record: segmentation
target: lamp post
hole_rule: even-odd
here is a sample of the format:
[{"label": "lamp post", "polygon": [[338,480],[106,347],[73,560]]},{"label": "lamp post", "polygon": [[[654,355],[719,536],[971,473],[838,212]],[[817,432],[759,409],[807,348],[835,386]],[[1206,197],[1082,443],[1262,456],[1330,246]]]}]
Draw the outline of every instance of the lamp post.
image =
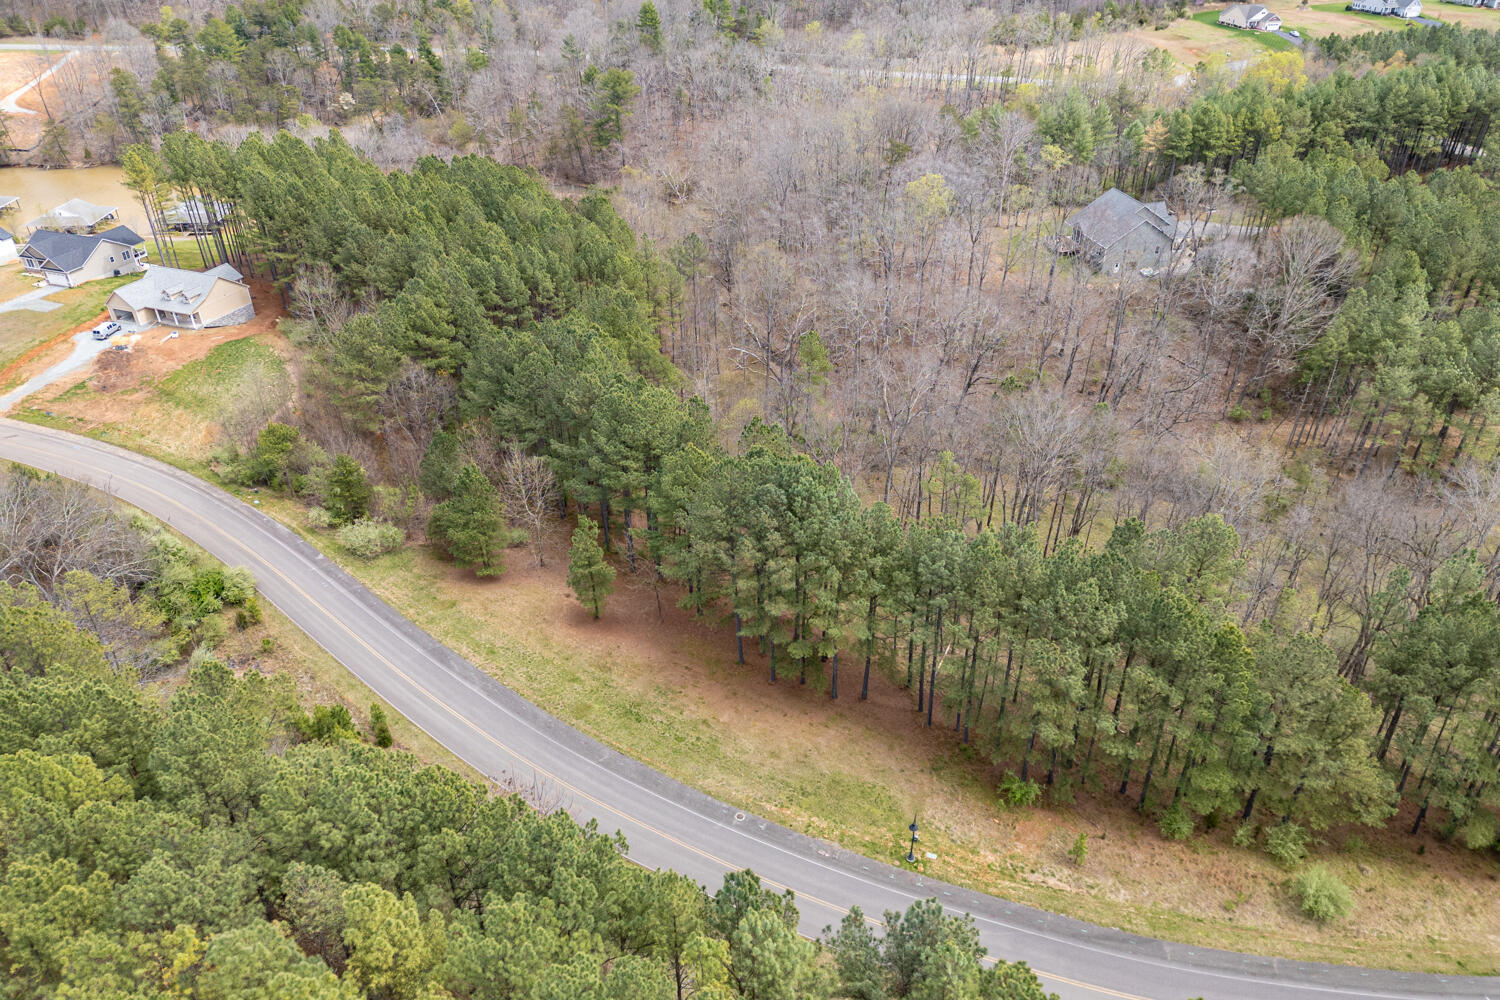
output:
[{"label": "lamp post", "polygon": [[909,863],[915,864],[917,860],[915,853],[915,848],[919,840],[919,836],[917,820],[915,815],[912,822],[908,828],[911,834],[911,838],[909,851],[906,860]]}]

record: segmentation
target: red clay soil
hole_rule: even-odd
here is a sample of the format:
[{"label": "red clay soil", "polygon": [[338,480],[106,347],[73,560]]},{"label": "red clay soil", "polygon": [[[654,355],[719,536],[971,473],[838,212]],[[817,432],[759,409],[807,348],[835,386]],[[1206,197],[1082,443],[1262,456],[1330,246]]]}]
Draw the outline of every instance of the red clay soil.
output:
[{"label": "red clay soil", "polygon": [[[168,340],[170,329],[159,327],[145,331],[129,351],[101,351],[91,366],[67,374],[51,385],[39,391],[35,399],[53,398],[81,381],[89,380],[92,388],[102,393],[115,393],[137,387],[148,379],[156,379],[206,355],[219,344],[275,331],[279,322],[286,314],[279,295],[269,281],[250,278],[249,283],[256,314],[250,322],[230,327],[181,334]],[[56,345],[65,338],[57,338],[28,353],[29,357]]]}]

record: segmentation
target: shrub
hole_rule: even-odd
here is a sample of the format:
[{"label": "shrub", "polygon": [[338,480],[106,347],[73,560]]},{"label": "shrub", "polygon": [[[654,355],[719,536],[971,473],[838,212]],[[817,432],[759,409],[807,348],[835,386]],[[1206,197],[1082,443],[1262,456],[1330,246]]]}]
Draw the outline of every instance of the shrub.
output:
[{"label": "shrub", "polygon": [[1236,847],[1245,848],[1252,846],[1256,840],[1257,828],[1253,823],[1243,823],[1236,830],[1232,838],[1232,842]]},{"label": "shrub", "polygon": [[378,703],[373,703],[370,709],[370,715],[372,734],[376,745],[382,748],[392,747],[393,739],[386,713]]},{"label": "shrub", "polygon": [[253,625],[260,623],[262,619],[262,612],[257,598],[251,596],[245,600],[236,611],[235,618],[237,628],[243,630]]},{"label": "shrub", "polygon": [[[251,573],[243,567],[232,567],[224,571],[220,598],[225,606],[236,606],[245,604],[255,597],[255,582]],[[257,613],[256,621],[260,620]]]},{"label": "shrub", "polygon": [[305,740],[329,743],[335,743],[345,739],[357,738],[352,718],[347,708],[341,705],[317,705],[311,715],[304,714],[296,724]]},{"label": "shrub", "polygon": [[395,525],[366,518],[362,518],[340,528],[336,536],[339,544],[358,557],[371,559],[399,548],[405,540],[404,531]]},{"label": "shrub", "polygon": [[1178,803],[1174,802],[1162,815],[1158,822],[1159,831],[1167,840],[1180,841],[1188,839],[1194,831],[1195,823],[1193,816]]},{"label": "shrub", "polygon": [[1086,833],[1079,833],[1071,848],[1068,850],[1068,855],[1075,865],[1082,866],[1086,859],[1088,850]]},{"label": "shrub", "polygon": [[1034,780],[1022,780],[1013,773],[1007,773],[1001,781],[999,787],[999,794],[1003,803],[1011,808],[1032,806],[1041,798],[1042,790]]},{"label": "shrub", "polygon": [[269,637],[263,637],[261,641],[260,649],[261,655],[269,655],[273,653],[275,649],[275,642],[273,638]]},{"label": "shrub", "polygon": [[1294,865],[1306,856],[1309,837],[1308,832],[1298,824],[1284,823],[1270,828],[1266,832],[1264,850],[1274,859],[1286,866]]},{"label": "shrub", "polygon": [[1494,817],[1486,811],[1477,811],[1471,815],[1458,826],[1455,836],[1469,850],[1481,850],[1495,845],[1499,834]]},{"label": "shrub", "polygon": [[1352,895],[1348,887],[1323,865],[1313,865],[1297,875],[1292,884],[1292,894],[1297,900],[1304,914],[1322,925],[1346,917],[1353,907]]},{"label": "shrub", "polygon": [[319,530],[329,529],[333,523],[333,517],[327,510],[320,506],[314,506],[307,511],[306,520],[310,527]]}]

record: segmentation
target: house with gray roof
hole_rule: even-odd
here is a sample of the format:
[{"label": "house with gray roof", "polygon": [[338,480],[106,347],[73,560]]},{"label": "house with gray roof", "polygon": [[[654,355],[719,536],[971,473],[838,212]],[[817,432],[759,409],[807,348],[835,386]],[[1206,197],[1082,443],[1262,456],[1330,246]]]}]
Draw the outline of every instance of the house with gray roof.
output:
[{"label": "house with gray roof", "polygon": [[104,222],[118,218],[118,208],[111,206],[97,205],[78,198],[73,198],[54,208],[44,215],[32,220],[27,225],[28,230],[48,229],[79,233],[88,233]]},{"label": "house with gray roof", "polygon": [[1217,22],[1222,25],[1243,29],[1271,31],[1279,31],[1282,25],[1281,18],[1261,4],[1236,4],[1227,8],[1219,15]]},{"label": "house with gray roof", "polygon": [[46,230],[35,231],[20,252],[23,267],[27,272],[40,277],[50,284],[65,287],[74,287],[95,279],[143,271],[145,255],[144,239],[125,226],[117,226],[100,234],[79,234]]},{"label": "house with gray roof", "polygon": [[1406,19],[1413,19],[1421,16],[1422,8],[1421,0],[1351,0],[1349,8],[1356,11]]},{"label": "house with gray roof", "polygon": [[1065,221],[1066,230],[1073,236],[1073,249],[1102,273],[1119,274],[1123,268],[1130,271],[1166,266],[1173,251],[1176,223],[1165,202],[1143,203],[1116,188],[1111,188]]},{"label": "house with gray roof", "polygon": [[4,228],[0,228],[0,265],[11,263],[18,259],[18,252],[13,235]]},{"label": "house with gray roof", "polygon": [[106,301],[106,308],[111,319],[147,327],[159,324],[179,329],[192,330],[235,325],[249,321],[254,315],[251,293],[240,272],[227,263],[202,272],[153,265],[141,279],[115,290]]}]

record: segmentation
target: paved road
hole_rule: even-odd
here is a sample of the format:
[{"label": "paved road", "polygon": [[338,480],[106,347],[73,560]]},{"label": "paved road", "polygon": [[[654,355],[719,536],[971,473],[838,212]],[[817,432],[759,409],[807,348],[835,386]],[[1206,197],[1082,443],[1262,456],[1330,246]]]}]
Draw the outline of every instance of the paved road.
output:
[{"label": "paved road", "polygon": [[40,112],[20,106],[17,102],[30,91],[58,70],[67,62],[76,57],[78,50],[69,50],[62,59],[50,66],[29,82],[11,93],[0,98],[0,112],[4,112],[21,115],[36,115]]},{"label": "paved road", "polygon": [[1028,960],[1050,988],[1069,1000],[1206,997],[1215,1000],[1310,1000],[1329,997],[1374,998],[1500,997],[1500,978],[1437,977],[1282,961],[1150,940],[1082,923],[944,884],[849,853],[736,810],[615,752],[539,710],[431,638],[291,532],[237,499],[181,471],[88,438],[0,419],[0,457],[90,483],[163,520],[228,564],[246,566],[255,574],[262,594],[403,715],[484,774],[541,778],[560,793],[573,816],[626,834],[632,858],[645,866],[674,868],[714,887],[726,871],[749,866],[772,884],[795,889],[804,932],[814,935],[856,903],[873,915],[934,895],[956,911],[974,913],[986,948],[999,957]]}]

